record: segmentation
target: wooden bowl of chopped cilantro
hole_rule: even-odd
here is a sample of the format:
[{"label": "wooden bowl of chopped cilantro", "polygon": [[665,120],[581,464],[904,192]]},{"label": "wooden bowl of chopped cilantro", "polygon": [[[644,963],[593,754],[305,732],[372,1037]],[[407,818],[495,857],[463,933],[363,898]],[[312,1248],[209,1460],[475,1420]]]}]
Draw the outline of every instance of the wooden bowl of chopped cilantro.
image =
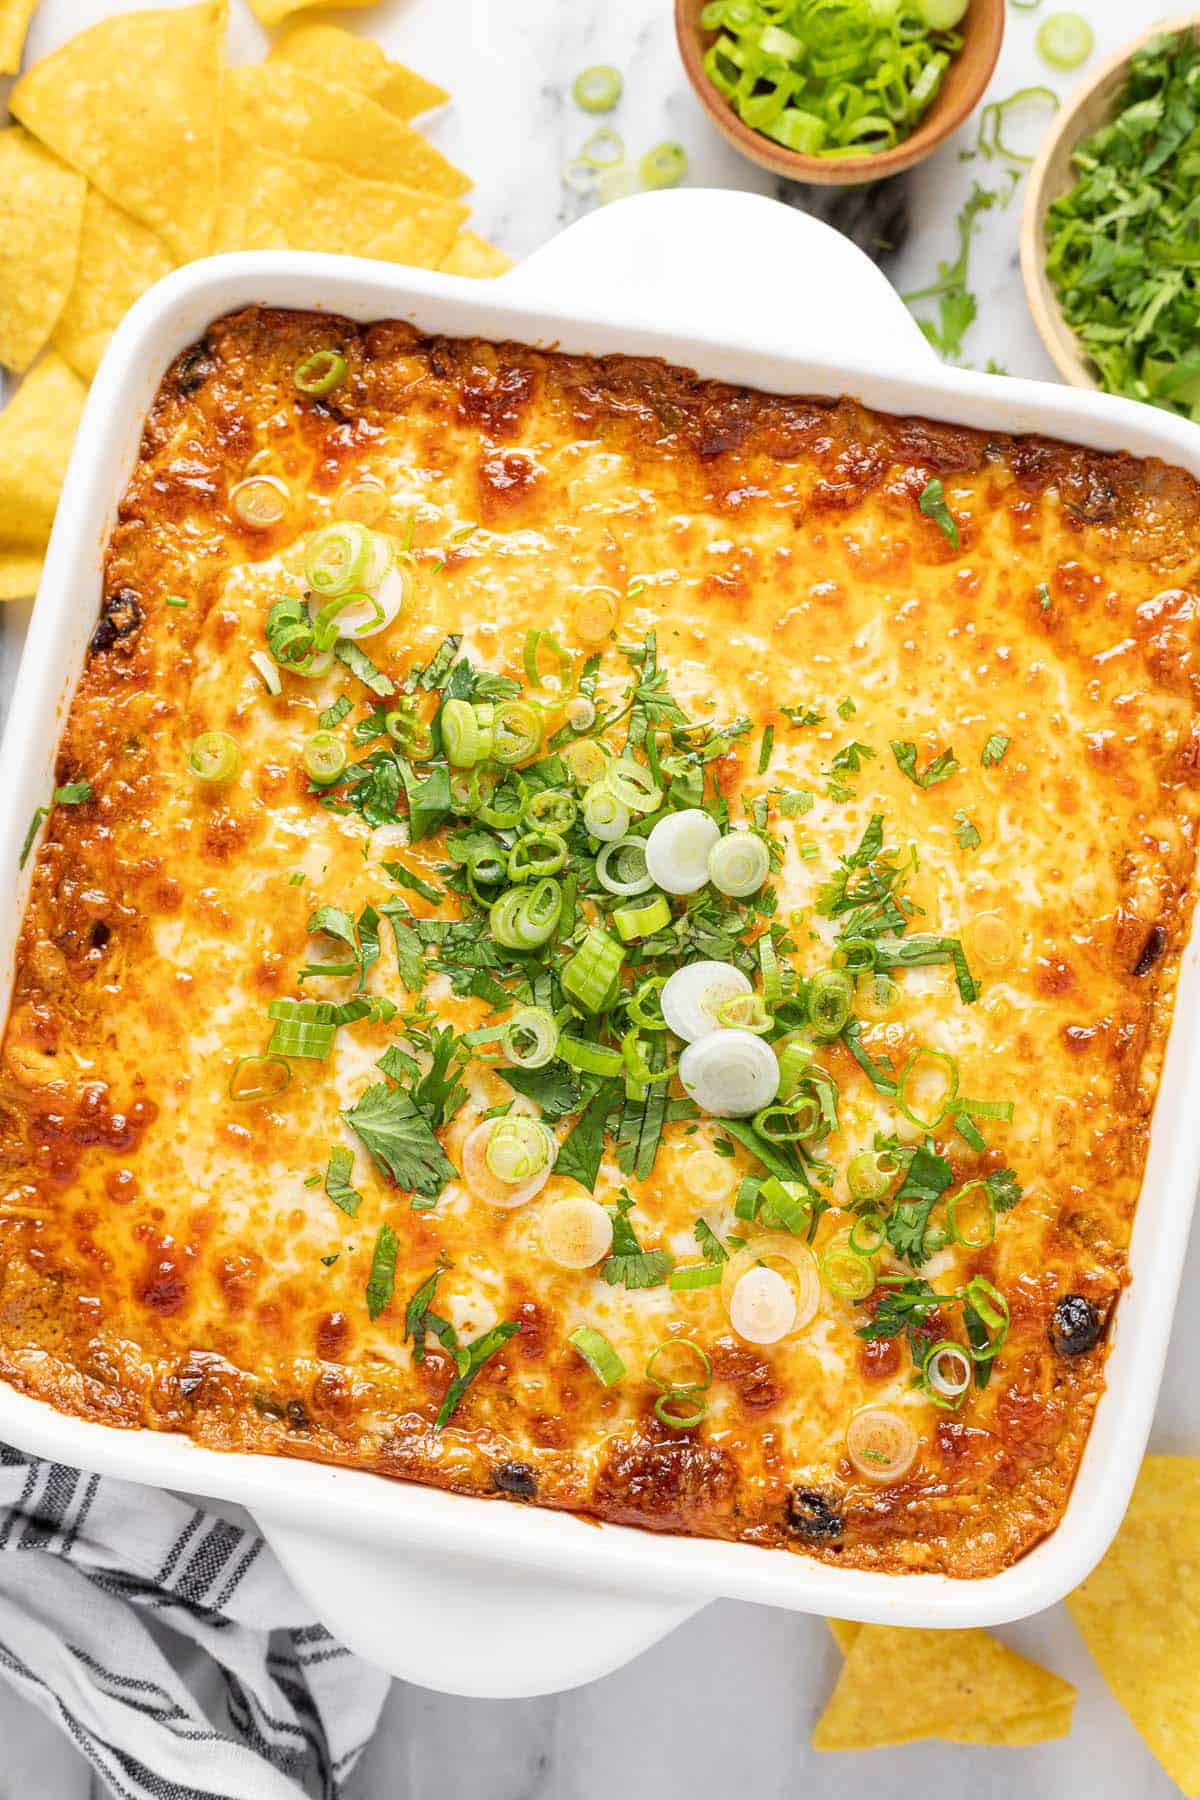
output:
[{"label": "wooden bowl of chopped cilantro", "polygon": [[983,94],[998,56],[1004,30],[1005,0],[676,0],[676,32],[686,72],[704,107],[727,139],[753,161],[783,176],[810,183],[849,184],[880,179],[913,166],[961,125]]},{"label": "wooden bowl of chopped cilantro", "polygon": [[1146,401],[1200,421],[1200,14],[1159,23],[1100,68],[1059,114],[1031,172],[1021,227],[1021,261],[1029,303],[1045,346],[1065,381]]}]

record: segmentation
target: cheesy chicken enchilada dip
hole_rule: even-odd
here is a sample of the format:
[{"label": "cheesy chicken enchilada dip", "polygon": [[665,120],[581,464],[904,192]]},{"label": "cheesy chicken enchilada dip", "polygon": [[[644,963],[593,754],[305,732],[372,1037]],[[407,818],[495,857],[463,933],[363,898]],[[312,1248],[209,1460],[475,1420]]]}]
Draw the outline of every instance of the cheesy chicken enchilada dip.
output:
[{"label": "cheesy chicken enchilada dip", "polygon": [[1197,484],[1159,463],[722,386],[649,360],[579,357],[257,308],[220,321],[167,372],[105,558],[103,606],[68,719],[21,939],[0,1089],[0,1374],[62,1410],[108,1423],[185,1432],[209,1447],[303,1457],[659,1530],[735,1538],[879,1571],[996,1572],[1047,1534],[1062,1514],[1101,1388],[1190,906],[1197,806]]}]

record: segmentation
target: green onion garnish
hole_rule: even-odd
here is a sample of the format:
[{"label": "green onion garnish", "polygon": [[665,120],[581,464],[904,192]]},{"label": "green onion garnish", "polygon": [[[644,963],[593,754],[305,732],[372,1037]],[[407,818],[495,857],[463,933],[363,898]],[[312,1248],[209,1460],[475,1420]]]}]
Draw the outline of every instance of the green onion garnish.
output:
[{"label": "green onion garnish", "polygon": [[811,1031],[818,1037],[830,1039],[839,1035],[850,1018],[854,990],[852,979],[841,970],[830,969],[818,973],[808,982],[806,997]]},{"label": "green onion garnish", "polygon": [[342,742],[333,732],[319,731],[306,742],[302,758],[305,769],[313,783],[319,786],[327,786],[339,781],[347,765],[347,752]]},{"label": "green onion garnish", "polygon": [[628,906],[615,909],[612,915],[612,921],[622,941],[627,944],[650,937],[669,926],[671,919],[670,907],[664,896],[658,895],[641,906]]},{"label": "green onion garnish", "polygon": [[282,684],[277,667],[263,651],[256,651],[251,653],[248,660],[259,675],[268,693],[277,697],[282,691]]},{"label": "green onion garnish", "polygon": [[490,908],[489,921],[492,934],[506,948],[525,951],[535,949],[549,940],[558,924],[563,902],[562,890],[558,882],[549,877],[537,882],[532,888],[520,887],[509,889]]},{"label": "green onion garnish", "polygon": [[688,171],[688,158],[681,144],[674,141],[663,141],[653,147],[642,156],[638,170],[642,184],[647,190],[656,190],[677,185],[685,179]]},{"label": "green onion garnish", "polygon": [[542,717],[537,707],[526,701],[507,701],[496,707],[493,720],[493,742],[491,754],[496,761],[505,765],[516,767],[533,760],[541,748],[543,732]]},{"label": "green onion garnish", "polygon": [[848,1238],[835,1238],[825,1247],[820,1260],[821,1274],[827,1288],[838,1298],[854,1302],[862,1301],[872,1292],[876,1284],[875,1268],[870,1259],[853,1248]]},{"label": "green onion garnish", "polygon": [[536,1006],[526,1006],[518,1009],[505,1024],[500,1041],[503,1054],[512,1066],[527,1069],[541,1068],[553,1059],[559,1038],[558,1027],[552,1015],[546,1009]]},{"label": "green onion garnish", "polygon": [[283,999],[269,1002],[268,1015],[276,1024],[268,1048],[268,1055],[324,1060],[332,1047],[337,1027],[335,1021],[336,1009],[332,1003]]},{"label": "green onion garnish", "polygon": [[620,1051],[563,1033],[558,1042],[558,1054],[562,1061],[579,1072],[609,1078],[620,1076],[624,1070],[624,1061]]},{"label": "green onion garnish", "polygon": [[597,1013],[605,1007],[618,981],[624,958],[623,947],[598,927],[591,927],[580,948],[563,966],[560,979],[564,992],[585,1011]]},{"label": "green onion garnish", "polygon": [[1038,50],[1048,64],[1059,70],[1068,71],[1080,66],[1091,53],[1095,42],[1095,34],[1087,20],[1077,13],[1058,13],[1047,17],[1038,28],[1035,40]]},{"label": "green onion garnish", "polygon": [[172,594],[165,597],[164,604],[169,607],[174,608],[183,609],[188,606],[188,600],[184,597],[176,594]]},{"label": "green onion garnish", "polygon": [[568,1341],[578,1352],[604,1387],[612,1386],[623,1378],[626,1372],[624,1363],[604,1334],[590,1327],[580,1326],[568,1336]]},{"label": "green onion garnish", "polygon": [[227,784],[236,778],[241,768],[241,754],[238,744],[228,733],[221,731],[209,731],[198,736],[189,747],[187,762],[188,770],[197,780],[209,785]]},{"label": "green onion garnish", "polygon": [[310,354],[296,368],[293,375],[294,384],[298,391],[310,397],[321,397],[330,392],[344,380],[348,369],[347,357],[332,349],[323,349]]},{"label": "green onion garnish", "polygon": [[[652,1352],[645,1367],[646,1378],[663,1393],[694,1394],[706,1391],[712,1382],[712,1366],[710,1358],[700,1345],[689,1339],[669,1338],[660,1343]],[[683,1371],[673,1375],[660,1372],[668,1358],[677,1365],[681,1357],[684,1364]]]},{"label": "green onion garnish", "polygon": [[701,1264],[686,1266],[674,1269],[668,1277],[668,1288],[673,1291],[692,1291],[720,1285],[723,1274],[722,1266],[718,1264]]},{"label": "green onion garnish", "polygon": [[253,1101],[273,1097],[287,1089],[292,1079],[291,1066],[279,1056],[257,1054],[240,1057],[230,1075],[227,1089],[230,1099],[237,1101]]},{"label": "green onion garnish", "polygon": [[[899,1108],[911,1122],[924,1131],[932,1131],[953,1109],[959,1085],[958,1063],[947,1052],[921,1047],[910,1053],[899,1079],[896,1098]],[[931,1096],[925,1091],[923,1097],[918,1094],[918,1087],[927,1090],[931,1080],[936,1083],[936,1090]]]},{"label": "green onion garnish", "polygon": [[572,89],[573,98],[581,110],[590,113],[604,113],[612,110],[621,98],[623,84],[620,72],[612,65],[594,65],[582,71],[575,79]]}]

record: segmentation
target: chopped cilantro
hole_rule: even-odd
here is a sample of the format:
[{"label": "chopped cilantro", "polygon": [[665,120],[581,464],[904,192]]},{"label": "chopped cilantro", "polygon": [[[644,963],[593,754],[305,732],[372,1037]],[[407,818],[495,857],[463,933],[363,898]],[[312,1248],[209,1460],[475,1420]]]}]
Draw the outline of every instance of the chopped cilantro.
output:
[{"label": "chopped cilantro", "polygon": [[951,777],[958,772],[961,766],[949,748],[941,752],[920,772],[917,767],[918,753],[914,742],[903,740],[892,740],[890,746],[898,767],[917,786],[925,790]]},{"label": "chopped cilantro", "polygon": [[942,482],[937,478],[931,478],[920,495],[918,501],[919,510],[936,524],[953,548],[957,550],[960,542],[957,524],[945,500]]},{"label": "chopped cilantro", "polygon": [[350,1178],[353,1171],[354,1153],[345,1147],[336,1146],[331,1148],[324,1180],[324,1190],[327,1196],[334,1204],[351,1217],[355,1217],[362,1203],[362,1195],[350,1185]]},{"label": "chopped cilantro", "polygon": [[957,809],[954,814],[956,829],[955,836],[959,846],[965,850],[977,849],[981,842],[981,836],[977,828],[963,809]]},{"label": "chopped cilantro", "polygon": [[427,1199],[436,1199],[447,1182],[457,1178],[457,1172],[445,1155],[431,1127],[410,1095],[381,1082],[366,1089],[355,1104],[341,1115],[362,1142],[379,1168],[399,1187]]},{"label": "chopped cilantro", "polygon": [[660,1286],[665,1282],[674,1265],[674,1258],[663,1250],[644,1252],[628,1217],[635,1202],[624,1188],[614,1208],[609,1209],[613,1220],[612,1252],[602,1265],[601,1271],[608,1285],[621,1285],[634,1290]]},{"label": "chopped cilantro", "polygon": [[987,739],[981,754],[981,767],[995,767],[1002,761],[1010,743],[1010,738],[998,732],[993,732]]},{"label": "chopped cilantro", "polygon": [[392,1228],[385,1222],[380,1226],[375,1243],[366,1291],[369,1316],[373,1320],[377,1319],[393,1298],[398,1247],[398,1241]]}]

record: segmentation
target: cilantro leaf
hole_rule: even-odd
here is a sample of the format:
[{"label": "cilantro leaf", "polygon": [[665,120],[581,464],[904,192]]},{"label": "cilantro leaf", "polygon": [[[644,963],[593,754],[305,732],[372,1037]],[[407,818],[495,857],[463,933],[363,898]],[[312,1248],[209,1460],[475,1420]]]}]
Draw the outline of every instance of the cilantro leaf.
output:
[{"label": "cilantro leaf", "polygon": [[589,1192],[594,1189],[603,1155],[606,1120],[616,1095],[617,1085],[615,1081],[606,1081],[594,1093],[561,1146],[555,1164],[555,1173],[575,1180]]},{"label": "cilantro leaf", "polygon": [[440,1431],[455,1411],[465,1393],[489,1359],[497,1353],[521,1328],[515,1321],[503,1321],[476,1339],[462,1351],[459,1372],[449,1385],[436,1417],[434,1429]]},{"label": "cilantro leaf", "polygon": [[650,1288],[664,1284],[674,1265],[674,1258],[667,1252],[660,1250],[648,1252],[643,1250],[628,1217],[634,1203],[627,1191],[622,1190],[615,1207],[610,1209],[613,1220],[612,1252],[603,1264],[601,1271],[608,1285],[622,1285],[631,1290]]},{"label": "cilantro leaf", "polygon": [[445,898],[444,890],[435,888],[400,861],[391,861],[383,864],[386,873],[401,887],[417,893],[426,900],[435,904],[440,902]]},{"label": "cilantro leaf", "polygon": [[412,764],[401,757],[397,762],[409,805],[409,831],[411,841],[415,843],[434,834],[453,813],[448,766],[441,764],[432,765],[423,779],[418,776]]},{"label": "cilantro leaf", "polygon": [[413,1362],[419,1364],[425,1360],[427,1334],[433,1332],[445,1351],[454,1358],[460,1374],[464,1372],[465,1356],[458,1343],[457,1334],[452,1324],[431,1310],[439,1282],[450,1266],[444,1259],[417,1288],[406,1306],[404,1326],[404,1341],[413,1340]]},{"label": "cilantro leaf", "polygon": [[950,1162],[926,1144],[915,1149],[901,1185],[895,1195],[885,1226],[888,1241],[898,1257],[917,1267],[926,1259],[925,1237],[931,1211],[939,1198],[952,1184],[953,1174]]},{"label": "cilantro leaf", "polygon": [[804,705],[782,706],[779,711],[796,727],[809,727],[816,726],[824,722],[825,714],[818,709]]},{"label": "cilantro leaf", "polygon": [[428,1199],[436,1199],[447,1182],[457,1178],[457,1171],[448,1160],[431,1127],[410,1096],[381,1082],[368,1088],[353,1106],[341,1115],[362,1142],[379,1168],[399,1187]]},{"label": "cilantro leaf", "polygon": [[987,739],[982,752],[980,760],[983,767],[995,767],[1002,761],[1010,743],[1010,738],[1000,733],[991,733]]},{"label": "cilantro leaf", "polygon": [[544,1118],[552,1120],[565,1116],[577,1110],[580,1102],[580,1093],[566,1066],[560,1062],[553,1062],[545,1067],[531,1070],[514,1067],[501,1067],[496,1071],[515,1091],[536,1102]]},{"label": "cilantro leaf", "polygon": [[955,836],[959,846],[965,850],[978,848],[982,840],[979,831],[963,809],[957,809],[954,814],[956,829]]},{"label": "cilantro leaf", "polygon": [[1014,1171],[1006,1168],[989,1173],[984,1179],[997,1211],[1004,1212],[1012,1209],[1022,1198],[1023,1190],[1018,1182]]},{"label": "cilantro leaf", "polygon": [[362,1195],[350,1185],[350,1177],[353,1171],[354,1153],[344,1147],[337,1146],[331,1148],[324,1180],[324,1190],[327,1196],[334,1204],[351,1217],[355,1217],[362,1203]]},{"label": "cilantro leaf", "polygon": [[937,525],[954,549],[958,550],[960,541],[957,524],[945,501],[943,485],[939,478],[930,478],[918,499],[919,510]]},{"label": "cilantro leaf", "polygon": [[392,696],[395,691],[394,684],[388,676],[381,671],[356,641],[340,637],[334,646],[334,655],[361,681],[376,695],[384,698]]},{"label": "cilantro leaf", "polygon": [[938,754],[922,771],[918,771],[917,764],[918,755],[916,745],[908,740],[891,740],[890,747],[898,767],[919,788],[926,790],[958,773],[961,767],[950,748]]},{"label": "cilantro leaf", "polygon": [[712,1264],[723,1264],[728,1258],[728,1254],[718,1237],[703,1218],[698,1218],[695,1223],[693,1235],[703,1254],[705,1262]]},{"label": "cilantro leaf", "polygon": [[398,1250],[398,1241],[391,1227],[385,1222],[380,1227],[375,1243],[366,1291],[369,1316],[374,1322],[390,1303],[394,1292],[396,1262]]}]

